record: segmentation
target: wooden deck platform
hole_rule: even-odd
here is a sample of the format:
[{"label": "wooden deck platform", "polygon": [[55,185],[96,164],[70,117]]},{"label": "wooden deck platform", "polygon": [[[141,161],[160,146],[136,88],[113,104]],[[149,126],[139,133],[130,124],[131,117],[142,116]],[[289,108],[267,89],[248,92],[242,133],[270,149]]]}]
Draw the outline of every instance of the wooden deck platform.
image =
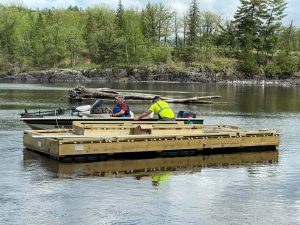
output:
[{"label": "wooden deck platform", "polygon": [[97,161],[97,156],[124,153],[156,152],[162,155],[171,155],[173,151],[184,152],[191,150],[198,151],[208,150],[212,152],[217,149],[240,150],[247,148],[261,148],[276,149],[279,144],[279,133],[273,130],[263,130],[245,131],[235,126],[217,125],[187,125],[182,122],[160,122],[150,123],[139,121],[125,121],[121,123],[119,122],[96,123],[92,122],[74,122],[72,130],[29,130],[24,132],[24,146],[29,149],[42,153],[59,160],[72,156],[90,156],[94,156]]}]

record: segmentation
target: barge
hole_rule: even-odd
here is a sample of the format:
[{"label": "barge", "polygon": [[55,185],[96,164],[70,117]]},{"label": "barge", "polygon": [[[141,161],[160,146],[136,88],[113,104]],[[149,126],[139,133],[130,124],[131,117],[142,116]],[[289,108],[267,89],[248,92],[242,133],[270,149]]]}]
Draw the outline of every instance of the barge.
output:
[{"label": "barge", "polygon": [[106,155],[114,155],[128,153],[155,153],[161,156],[165,156],[197,154],[203,151],[213,153],[220,149],[230,151],[242,151],[250,149],[257,149],[276,150],[279,144],[279,133],[274,130],[243,130],[236,126],[218,125],[205,125],[201,124],[191,125],[184,124],[184,121],[135,121],[111,122],[112,121],[91,122],[87,121],[83,122],[73,122],[73,129],[41,130],[29,130],[24,132],[24,144],[25,148],[44,154],[61,161],[71,161],[75,158],[90,161],[105,159]]}]

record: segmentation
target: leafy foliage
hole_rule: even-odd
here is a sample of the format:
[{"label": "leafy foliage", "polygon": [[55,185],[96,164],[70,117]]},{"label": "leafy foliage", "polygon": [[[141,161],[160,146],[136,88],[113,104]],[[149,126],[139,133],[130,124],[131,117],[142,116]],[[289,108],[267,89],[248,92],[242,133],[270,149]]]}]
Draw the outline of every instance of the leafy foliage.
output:
[{"label": "leafy foliage", "polygon": [[20,5],[0,5],[0,71],[18,72],[33,69],[40,69],[56,67],[102,67],[140,65],[156,65],[163,63],[178,64],[181,69],[184,63],[198,65],[211,65],[212,68],[224,66],[224,63],[219,63],[217,59],[236,61],[239,71],[248,75],[269,76],[274,76],[278,74],[293,74],[300,69],[300,30],[291,23],[288,27],[283,26],[281,22],[284,17],[287,4],[284,0],[240,0],[240,4],[232,21],[224,21],[219,14],[201,10],[197,0],[191,0],[189,9],[185,17],[180,17],[174,13],[173,9],[166,5],[149,3],[144,9],[125,9],[119,0],[118,8],[114,10],[98,6],[83,10],[75,6],[64,9],[54,9],[32,10]]}]

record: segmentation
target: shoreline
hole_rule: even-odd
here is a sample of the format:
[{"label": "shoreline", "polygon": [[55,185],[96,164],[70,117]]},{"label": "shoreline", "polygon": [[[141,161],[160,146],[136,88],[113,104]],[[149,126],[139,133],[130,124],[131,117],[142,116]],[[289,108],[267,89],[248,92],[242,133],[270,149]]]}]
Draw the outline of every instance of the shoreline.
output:
[{"label": "shoreline", "polygon": [[114,69],[82,70],[62,69],[60,70],[54,70],[34,71],[10,75],[3,75],[0,77],[0,81],[5,82],[30,83],[60,83],[64,82],[71,83],[88,83],[92,82],[107,83],[171,83],[212,84],[252,85],[273,86],[300,86],[300,77],[296,76],[289,77],[282,75],[277,75],[276,79],[275,77],[270,78],[255,76],[244,77],[233,71],[215,71],[211,70],[197,71],[178,71],[166,70],[152,71],[138,70]]}]

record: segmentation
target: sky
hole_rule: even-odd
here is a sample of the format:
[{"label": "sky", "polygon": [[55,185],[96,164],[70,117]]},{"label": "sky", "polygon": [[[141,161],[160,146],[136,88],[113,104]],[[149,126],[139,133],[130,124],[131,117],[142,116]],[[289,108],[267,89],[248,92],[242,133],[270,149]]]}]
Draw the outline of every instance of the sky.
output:
[{"label": "sky", "polygon": [[[73,6],[77,6],[84,9],[90,7],[97,5],[103,5],[116,10],[119,0],[53,0],[0,0],[1,5],[2,4],[16,3],[21,2],[26,6],[33,9],[53,8],[51,7],[60,8],[66,8],[71,5]],[[231,19],[235,12],[239,4],[240,0],[198,0],[201,11],[212,11],[221,14],[224,19]],[[122,3],[125,8],[143,8],[149,3],[162,3],[169,6],[178,12],[179,15],[183,15],[189,7],[191,0],[122,0]],[[287,17],[283,20],[284,24],[290,24],[291,20],[296,27],[300,27],[300,7],[299,0],[286,0],[288,7],[286,11]]]}]

